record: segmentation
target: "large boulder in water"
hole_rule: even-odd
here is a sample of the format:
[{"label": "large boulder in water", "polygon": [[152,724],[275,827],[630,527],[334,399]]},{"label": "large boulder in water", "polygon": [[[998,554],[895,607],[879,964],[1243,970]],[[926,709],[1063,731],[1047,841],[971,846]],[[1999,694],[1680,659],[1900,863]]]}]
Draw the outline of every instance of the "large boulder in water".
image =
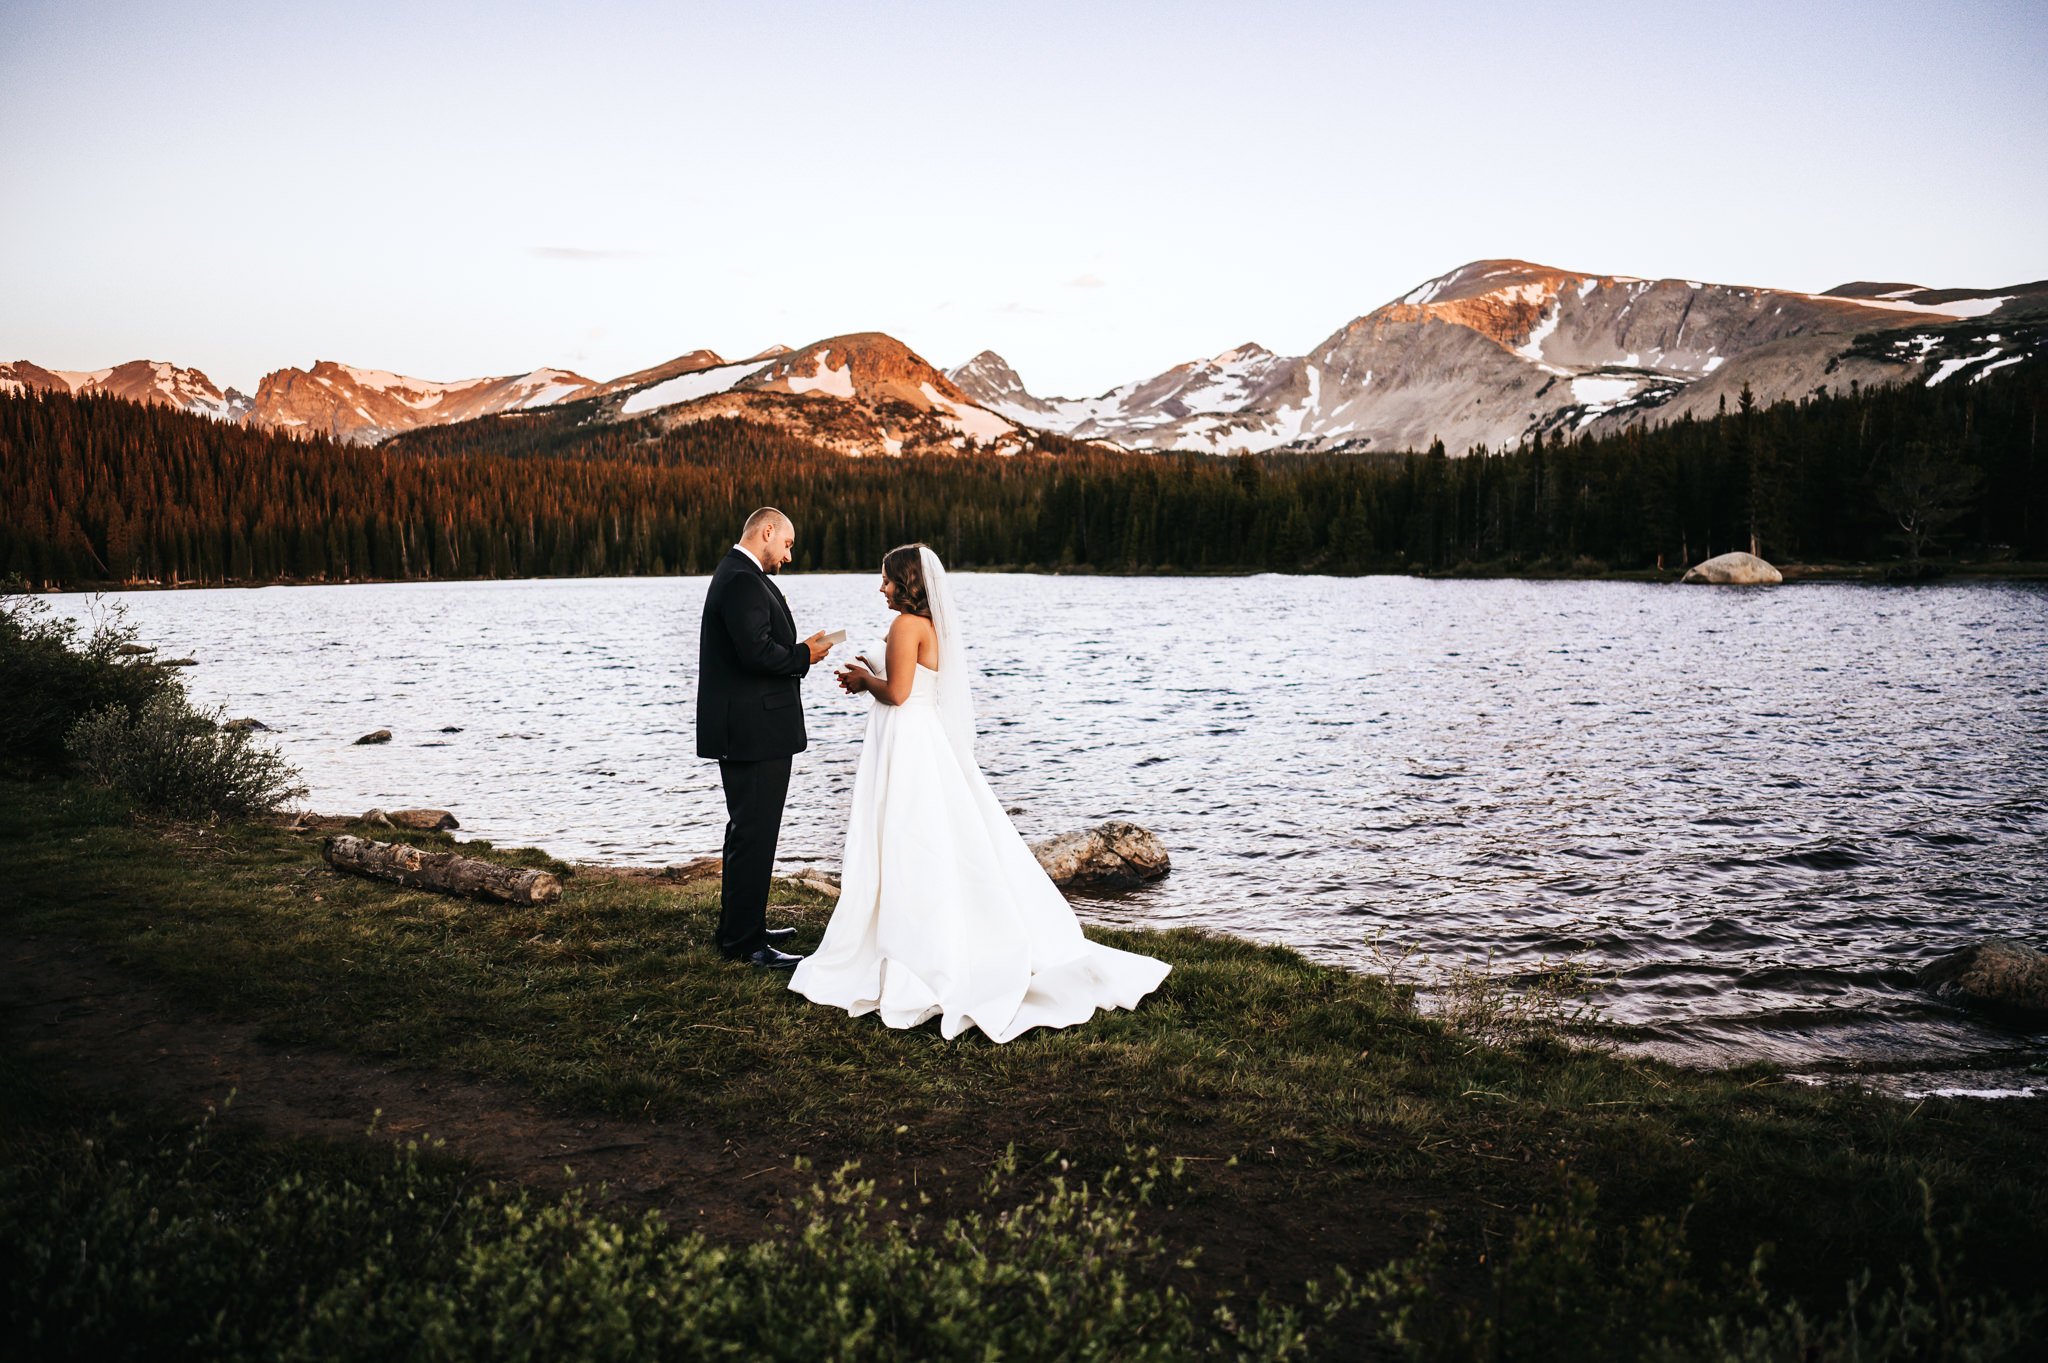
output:
[{"label": "large boulder in water", "polygon": [[1749,553],[1737,551],[1716,556],[1693,566],[1683,575],[1682,582],[1689,583],[1723,585],[1764,585],[1781,583],[1783,579],[1779,570],[1767,561]]},{"label": "large boulder in water", "polygon": [[1136,825],[1121,821],[1108,821],[1094,828],[1073,831],[1033,843],[1030,848],[1051,879],[1060,886],[1075,888],[1128,888],[1165,875],[1170,868],[1170,856],[1154,834]]},{"label": "large boulder in water", "polygon": [[2034,1024],[2048,1023],[2048,953],[2013,940],[1992,938],[1936,959],[1918,972],[1918,981],[1936,994]]}]

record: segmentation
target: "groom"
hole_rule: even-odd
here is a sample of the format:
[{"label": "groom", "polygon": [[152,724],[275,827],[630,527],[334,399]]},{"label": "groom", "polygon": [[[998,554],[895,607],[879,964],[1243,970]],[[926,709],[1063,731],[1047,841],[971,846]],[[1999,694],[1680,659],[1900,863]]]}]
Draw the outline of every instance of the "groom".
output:
[{"label": "groom", "polygon": [[781,952],[771,942],[793,935],[794,928],[767,929],[765,910],[793,755],[806,747],[799,680],[830,651],[821,631],[798,643],[789,607],[771,577],[792,558],[794,526],[780,510],[763,507],[747,518],[740,540],[718,565],[707,592],[701,625],[697,718],[699,757],[718,759],[729,818],[725,829],[718,947],[725,958],[769,969],[791,969],[801,957]]}]

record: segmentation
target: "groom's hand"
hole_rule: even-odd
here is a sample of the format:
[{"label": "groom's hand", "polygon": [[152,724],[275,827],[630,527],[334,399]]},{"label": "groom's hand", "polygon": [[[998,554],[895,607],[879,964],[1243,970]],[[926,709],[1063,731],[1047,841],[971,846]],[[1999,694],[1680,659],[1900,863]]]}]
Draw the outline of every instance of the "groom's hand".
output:
[{"label": "groom's hand", "polygon": [[814,665],[822,661],[830,652],[832,645],[825,642],[825,631],[818,631],[803,642],[809,651],[810,662]]}]

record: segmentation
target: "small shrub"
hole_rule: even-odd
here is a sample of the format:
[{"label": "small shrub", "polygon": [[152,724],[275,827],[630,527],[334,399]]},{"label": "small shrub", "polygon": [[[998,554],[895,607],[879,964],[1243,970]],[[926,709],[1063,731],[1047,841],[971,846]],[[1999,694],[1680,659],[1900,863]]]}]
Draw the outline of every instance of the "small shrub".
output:
[{"label": "small shrub", "polygon": [[135,709],[117,703],[93,712],[73,726],[66,742],[82,775],[126,793],[144,807],[162,813],[193,816],[263,814],[307,793],[295,770],[277,751],[254,744],[248,731],[222,728],[220,710],[208,713],[194,709],[179,690],[154,695]]},{"label": "small shrub", "polygon": [[65,737],[82,717],[110,705],[138,709],[157,696],[181,691],[176,674],[122,649],[134,644],[136,633],[118,606],[97,610],[89,634],[76,621],[54,618],[46,601],[0,588],[0,698],[0,753],[37,771],[54,772],[65,763]]}]

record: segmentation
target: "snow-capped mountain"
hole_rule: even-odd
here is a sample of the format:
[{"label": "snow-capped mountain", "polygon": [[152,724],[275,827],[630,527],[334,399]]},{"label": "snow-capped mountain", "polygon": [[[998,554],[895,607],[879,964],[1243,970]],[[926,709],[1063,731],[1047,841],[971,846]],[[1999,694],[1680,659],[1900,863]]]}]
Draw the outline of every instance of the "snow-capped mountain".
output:
[{"label": "snow-capped mountain", "polygon": [[830,338],[796,350],[777,344],[735,363],[705,348],[601,384],[566,370],[545,368],[521,375],[443,382],[326,361],[266,374],[254,399],[219,391],[199,372],[144,361],[87,374],[49,370],[24,360],[0,366],[0,390],[39,389],[78,393],[103,391],[272,429],[369,445],[410,430],[502,415],[558,410],[566,420],[616,421],[647,417],[666,427],[723,416],[745,417],[849,454],[956,453],[970,448],[1011,453],[1034,444],[1037,436],[973,401],[943,373],[894,338],[876,332]]},{"label": "snow-capped mountain", "polygon": [[565,370],[545,368],[520,375],[445,382],[412,378],[380,370],[357,368],[330,361],[318,361],[309,369],[286,368],[264,376],[246,418],[253,425],[305,434],[320,434],[355,443],[374,443],[402,431],[553,405],[577,397],[595,386],[592,380]]},{"label": "snow-capped mountain", "polygon": [[620,420],[654,416],[666,427],[725,416],[764,422],[847,454],[955,453],[970,448],[1010,453],[1026,447],[1032,440],[1017,424],[967,396],[953,381],[898,340],[883,333],[858,333],[820,341],[793,351],[780,346],[744,361],[695,366],[623,389],[617,380],[599,407],[603,419]]},{"label": "snow-capped mountain", "polygon": [[250,398],[232,389],[221,390],[202,372],[159,361],[139,360],[96,371],[48,370],[25,360],[0,364],[0,391],[34,390],[64,392],[76,395],[103,394],[143,403],[168,406],[219,420],[241,420],[250,407]]},{"label": "snow-capped mountain", "polygon": [[1512,446],[1541,432],[1597,431],[1731,406],[1745,384],[1762,404],[1856,384],[1964,382],[2048,351],[2048,281],[1997,289],[1944,289],[1860,280],[1817,294],[1674,279],[1651,280],[1557,269],[1512,259],[1463,265],[1347,323],[1304,356],[1283,356],[1249,343],[1086,398],[1036,397],[1003,358],[987,350],[945,374],[892,337],[871,332],[834,337],[794,350],[778,345],[736,362],[703,348],[600,384],[563,368],[443,383],[327,361],[266,374],[254,399],[217,387],[201,372],[151,360],[90,372],[49,370],[24,360],[0,365],[0,389],[103,393],[273,429],[371,444],[405,431],[486,417],[549,411],[570,422],[646,419],[663,428],[722,416],[761,421],[849,455],[1030,449],[1042,432],[1148,450],[1412,450],[1441,439],[1451,452]]},{"label": "snow-capped mountain", "polygon": [[[2039,315],[2048,305],[2048,282],[2000,290],[1928,290],[1915,285],[1856,283],[1817,295],[1678,279],[1652,280],[1560,270],[1519,261],[1489,259],[1460,267],[1351,322],[1302,357],[1281,357],[1247,346],[1085,400],[1035,398],[1001,357],[985,351],[951,373],[966,393],[1021,424],[1145,449],[1242,450],[1421,449],[1440,438],[1451,451],[1513,445],[1537,432],[1602,428],[1713,410],[1748,385],[1760,403],[1805,395],[1820,385],[1895,383],[1936,373],[1949,348],[1979,344],[1953,325]],[[1933,333],[1928,343],[1901,347],[1858,345],[1856,337],[1906,328]]]},{"label": "snow-capped mountain", "polygon": [[1277,375],[1286,373],[1298,362],[1248,342],[1209,359],[1182,364],[1149,379],[1130,383],[1093,398],[1037,398],[1025,390],[1021,380],[1001,357],[986,350],[948,375],[984,406],[1020,424],[1058,431],[1079,439],[1109,439],[1124,443],[1144,443],[1139,437],[1150,431],[1178,430],[1186,419],[1199,414],[1230,414],[1243,412],[1261,399]]}]

